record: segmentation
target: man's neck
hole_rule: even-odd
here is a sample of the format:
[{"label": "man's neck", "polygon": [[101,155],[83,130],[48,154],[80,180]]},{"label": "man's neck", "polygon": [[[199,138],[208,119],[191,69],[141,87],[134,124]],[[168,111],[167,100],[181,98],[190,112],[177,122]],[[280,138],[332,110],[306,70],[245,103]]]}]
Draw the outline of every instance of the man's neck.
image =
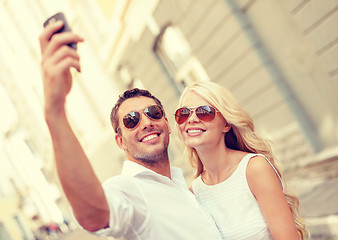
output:
[{"label": "man's neck", "polygon": [[170,164],[168,159],[163,160],[159,162],[147,162],[131,158],[129,160],[139,164],[159,174],[168,177],[170,180],[171,178]]}]

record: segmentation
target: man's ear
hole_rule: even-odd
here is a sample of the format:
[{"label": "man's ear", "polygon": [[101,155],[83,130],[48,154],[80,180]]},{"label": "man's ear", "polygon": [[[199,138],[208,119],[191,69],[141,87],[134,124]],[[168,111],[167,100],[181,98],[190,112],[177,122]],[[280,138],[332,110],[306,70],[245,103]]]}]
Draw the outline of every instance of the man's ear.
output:
[{"label": "man's ear", "polygon": [[120,149],[125,150],[126,147],[125,146],[122,136],[119,135],[121,134],[117,134],[116,133],[115,138],[116,143]]},{"label": "man's ear", "polygon": [[171,133],[171,128],[168,120],[166,116],[165,118],[166,122],[167,122],[169,134]]}]

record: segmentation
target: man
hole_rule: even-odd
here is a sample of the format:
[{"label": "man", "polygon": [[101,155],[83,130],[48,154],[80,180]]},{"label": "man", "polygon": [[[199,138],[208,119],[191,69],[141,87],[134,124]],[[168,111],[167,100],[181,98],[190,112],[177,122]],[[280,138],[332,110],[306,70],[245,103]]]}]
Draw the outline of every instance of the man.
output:
[{"label": "man", "polygon": [[67,119],[65,108],[65,99],[71,88],[72,78],[70,71],[71,66],[80,72],[79,56],[75,50],[65,44],[83,42],[82,38],[70,32],[53,34],[63,27],[63,22],[56,22],[48,25],[39,37],[42,56],[42,68],[44,87],[45,109],[45,117],[52,139],[57,170],[60,181],[78,222],[84,229],[102,236],[123,237],[127,239],[220,239],[219,233],[214,223],[210,217],[198,204],[193,195],[186,187],[181,169],[170,167],[167,149],[169,142],[170,127],[159,100],[144,90],[135,89],[125,92],[118,101],[111,114],[112,124],[116,133],[115,140],[119,147],[125,151],[128,159],[124,164],[121,175],[109,179],[101,185],[90,164]]}]

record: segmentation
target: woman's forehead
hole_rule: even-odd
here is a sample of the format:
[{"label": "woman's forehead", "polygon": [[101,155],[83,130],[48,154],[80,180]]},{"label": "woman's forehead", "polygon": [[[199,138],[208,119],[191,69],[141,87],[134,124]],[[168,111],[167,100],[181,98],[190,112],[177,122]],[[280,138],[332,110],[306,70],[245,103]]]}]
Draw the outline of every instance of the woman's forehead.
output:
[{"label": "woman's forehead", "polygon": [[187,107],[191,106],[206,105],[210,105],[208,101],[206,100],[201,96],[191,91],[188,91],[183,97],[181,102],[181,106],[187,106]]}]

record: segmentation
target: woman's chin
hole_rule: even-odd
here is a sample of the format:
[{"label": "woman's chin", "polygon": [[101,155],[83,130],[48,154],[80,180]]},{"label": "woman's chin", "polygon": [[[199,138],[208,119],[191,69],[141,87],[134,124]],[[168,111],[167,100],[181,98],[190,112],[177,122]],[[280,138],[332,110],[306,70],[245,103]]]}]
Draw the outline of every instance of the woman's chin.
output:
[{"label": "woman's chin", "polygon": [[196,148],[200,146],[201,145],[200,142],[190,141],[185,141],[185,143],[187,147]]}]

